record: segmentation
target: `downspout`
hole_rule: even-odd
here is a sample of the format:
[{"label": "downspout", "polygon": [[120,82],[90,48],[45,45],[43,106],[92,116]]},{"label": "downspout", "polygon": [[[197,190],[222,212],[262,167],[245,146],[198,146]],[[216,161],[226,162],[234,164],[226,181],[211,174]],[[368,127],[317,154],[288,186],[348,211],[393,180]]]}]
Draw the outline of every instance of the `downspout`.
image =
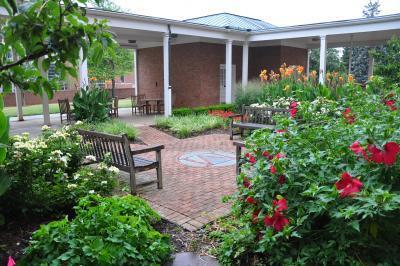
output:
[{"label": "downspout", "polygon": [[[171,44],[172,36],[171,27],[169,23],[168,25],[168,58],[168,70],[169,68],[168,75],[169,76],[168,79],[169,83],[168,86],[169,90],[172,90],[171,83]],[[172,91],[171,93],[171,110],[172,108]]]}]

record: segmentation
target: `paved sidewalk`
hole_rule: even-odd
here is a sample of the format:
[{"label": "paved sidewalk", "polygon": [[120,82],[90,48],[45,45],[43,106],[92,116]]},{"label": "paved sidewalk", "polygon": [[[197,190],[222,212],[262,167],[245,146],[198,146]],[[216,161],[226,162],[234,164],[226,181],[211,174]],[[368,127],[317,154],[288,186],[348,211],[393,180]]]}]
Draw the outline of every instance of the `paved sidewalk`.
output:
[{"label": "paved sidewalk", "polygon": [[[162,153],[163,181],[163,189],[158,190],[154,184],[140,189],[138,194],[147,200],[150,204],[162,217],[191,231],[194,231],[202,227],[206,224],[222,216],[229,214],[230,208],[229,204],[224,204],[221,200],[223,196],[234,193],[236,188],[235,179],[235,165],[215,167],[217,166],[198,167],[188,166],[181,163],[178,158],[186,153],[197,151],[221,151],[230,153],[233,157],[235,150],[228,136],[224,134],[216,134],[200,136],[181,140],[173,137],[156,129],[149,127],[139,127],[140,134],[139,136],[147,145],[164,144],[165,148]],[[154,178],[155,172],[150,171],[139,174],[138,182],[149,177]]]}]

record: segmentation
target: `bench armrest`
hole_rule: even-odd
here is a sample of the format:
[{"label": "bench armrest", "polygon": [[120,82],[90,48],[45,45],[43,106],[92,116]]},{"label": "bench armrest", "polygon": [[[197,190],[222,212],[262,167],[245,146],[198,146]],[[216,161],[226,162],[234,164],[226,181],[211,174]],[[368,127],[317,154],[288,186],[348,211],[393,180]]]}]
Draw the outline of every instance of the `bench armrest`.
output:
[{"label": "bench armrest", "polygon": [[164,149],[164,145],[156,145],[152,146],[149,146],[144,148],[136,149],[131,149],[131,154],[133,155],[146,153],[154,151],[156,151],[156,152],[161,150]]},{"label": "bench armrest", "polygon": [[232,118],[241,117],[242,119],[243,115],[244,114],[235,114],[228,116],[228,118]]},{"label": "bench armrest", "polygon": [[245,147],[245,142],[243,141],[233,141],[233,145],[239,147]]}]

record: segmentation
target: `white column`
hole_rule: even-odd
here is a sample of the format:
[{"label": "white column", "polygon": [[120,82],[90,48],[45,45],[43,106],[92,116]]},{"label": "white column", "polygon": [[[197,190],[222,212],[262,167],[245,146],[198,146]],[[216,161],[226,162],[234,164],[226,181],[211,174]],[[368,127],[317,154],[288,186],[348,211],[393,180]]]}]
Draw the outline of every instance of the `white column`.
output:
[{"label": "white column", "polygon": [[[18,121],[24,121],[23,115],[23,111],[22,92],[20,88],[14,84],[13,85],[16,102],[17,112]],[[16,61],[18,58],[17,53],[16,55],[15,50],[12,54],[13,61]]]},{"label": "white column", "polygon": [[352,52],[353,50],[351,45],[349,53],[349,59],[348,72],[349,76],[351,74],[352,60]]},{"label": "white column", "polygon": [[227,103],[231,103],[232,101],[232,40],[227,40],[226,43],[226,54],[225,73],[225,80],[226,78],[225,87],[225,102]]},{"label": "white column", "polygon": [[164,115],[167,117],[172,115],[172,96],[169,77],[170,79],[170,53],[169,34],[165,34],[163,38],[163,59],[164,81]]},{"label": "white column", "polygon": [[374,60],[373,56],[369,55],[368,64],[368,78],[369,78],[373,75],[374,65]]},{"label": "white column", "polygon": [[247,41],[245,41],[243,45],[242,64],[242,88],[245,89],[248,83],[248,69],[249,51],[249,45]]},{"label": "white column", "polygon": [[310,61],[311,53],[311,49],[307,49],[307,61],[306,72],[308,78],[310,74]]},{"label": "white column", "polygon": [[88,75],[88,71],[87,60],[83,60],[83,52],[81,49],[80,53],[80,57],[79,74],[79,85],[81,88],[85,87],[89,85]]},{"label": "white column", "polygon": [[[51,123],[49,109],[49,101],[47,93],[43,90],[41,96],[43,109],[43,113],[44,125],[51,126]],[[39,62],[39,67],[42,76],[47,78],[47,72],[43,70],[42,64],[42,60],[44,59],[40,59]]]},{"label": "white column", "polygon": [[137,60],[137,49],[134,49],[134,72],[135,88],[134,87],[135,96],[139,95],[138,94],[138,84],[139,84],[138,80],[138,76],[137,65],[138,65]]},{"label": "white column", "polygon": [[14,90],[15,94],[16,102],[17,111],[18,121],[24,121],[23,112],[22,93],[21,89],[17,86],[14,85]]},{"label": "white column", "polygon": [[320,84],[324,84],[325,80],[326,70],[326,55],[327,47],[326,36],[320,36],[320,58],[319,77],[319,82]]}]

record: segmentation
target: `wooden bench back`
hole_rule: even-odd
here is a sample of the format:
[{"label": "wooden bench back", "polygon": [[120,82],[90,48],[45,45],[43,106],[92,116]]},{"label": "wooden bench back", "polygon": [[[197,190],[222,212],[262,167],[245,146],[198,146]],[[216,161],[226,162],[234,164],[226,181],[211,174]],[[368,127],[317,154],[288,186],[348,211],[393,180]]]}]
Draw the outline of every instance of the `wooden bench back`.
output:
[{"label": "wooden bench back", "polygon": [[242,115],[243,113],[243,122],[262,124],[269,125],[275,125],[275,121],[273,120],[273,116],[278,115],[287,115],[290,111],[289,109],[277,108],[269,108],[267,107],[263,108],[257,107],[243,106]]},{"label": "wooden bench back", "polygon": [[133,161],[130,150],[130,143],[126,135],[119,136],[108,134],[78,129],[77,130],[82,137],[81,150],[87,155],[91,155],[95,157],[97,161],[101,161],[105,160],[107,154],[110,154],[111,164],[116,167],[120,169],[125,171],[129,171],[133,166]]},{"label": "wooden bench back", "polygon": [[61,116],[63,114],[67,114],[71,113],[71,111],[70,104],[68,99],[60,99],[62,100],[58,100],[58,103]]}]

